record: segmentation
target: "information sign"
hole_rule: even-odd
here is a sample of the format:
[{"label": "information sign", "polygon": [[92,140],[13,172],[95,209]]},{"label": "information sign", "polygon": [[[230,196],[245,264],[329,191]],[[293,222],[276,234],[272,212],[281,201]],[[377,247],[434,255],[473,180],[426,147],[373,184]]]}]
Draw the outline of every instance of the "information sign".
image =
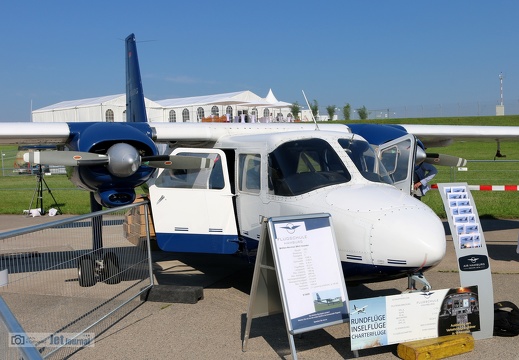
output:
[{"label": "information sign", "polygon": [[457,288],[405,293],[391,296],[351,300],[350,327],[351,349],[355,351],[368,348],[436,337],[471,332],[480,330],[479,303],[479,298],[477,286],[466,288]]},{"label": "information sign", "polygon": [[480,222],[475,203],[466,183],[451,183],[447,184],[438,184],[438,188],[443,201],[452,236],[454,246],[458,262],[461,287],[477,285],[481,295],[479,300],[481,327],[479,331],[473,331],[472,336],[476,339],[493,338],[494,307],[492,278],[489,259],[483,231]]},{"label": "information sign", "polygon": [[245,351],[252,318],[278,313],[281,307],[283,311],[293,357],[297,359],[293,339],[293,335],[348,321],[348,298],[343,273],[330,216],[329,214],[306,214],[308,215],[269,218],[264,224],[258,251],[252,285],[243,346]]}]

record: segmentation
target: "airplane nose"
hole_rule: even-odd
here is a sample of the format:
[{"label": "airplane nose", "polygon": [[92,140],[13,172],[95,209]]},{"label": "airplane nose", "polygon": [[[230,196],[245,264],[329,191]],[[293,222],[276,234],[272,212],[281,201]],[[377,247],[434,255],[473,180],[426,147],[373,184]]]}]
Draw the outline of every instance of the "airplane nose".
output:
[{"label": "airplane nose", "polygon": [[355,227],[348,229],[347,226],[343,228],[339,225],[344,233],[357,238],[366,237],[369,243],[369,252],[373,265],[408,268],[425,269],[436,265],[445,257],[446,245],[445,232],[442,222],[434,212],[426,205],[420,201],[392,187],[383,185],[354,186],[349,189],[340,189],[328,195],[327,202],[334,208],[338,208],[350,214],[355,220],[358,227],[362,227],[364,231],[356,231]]},{"label": "airplane nose", "polygon": [[406,267],[427,268],[437,265],[445,257],[446,247],[445,234],[443,224],[433,211],[424,204],[413,199],[416,203],[409,203],[403,207],[394,207],[389,210],[377,213],[378,217],[373,218],[370,244],[373,264],[378,265],[387,265],[392,266],[405,265]]}]

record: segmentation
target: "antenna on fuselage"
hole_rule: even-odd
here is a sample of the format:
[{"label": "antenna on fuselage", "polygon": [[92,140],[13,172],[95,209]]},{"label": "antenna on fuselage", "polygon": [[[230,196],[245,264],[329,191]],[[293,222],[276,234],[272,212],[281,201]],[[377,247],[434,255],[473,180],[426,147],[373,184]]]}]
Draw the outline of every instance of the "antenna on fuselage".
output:
[{"label": "antenna on fuselage", "polygon": [[316,126],[316,130],[319,130],[319,128],[315,118],[313,114],[313,112],[308,101],[306,96],[304,90],[302,90],[303,95],[305,99],[307,105],[311,112],[312,118]]}]

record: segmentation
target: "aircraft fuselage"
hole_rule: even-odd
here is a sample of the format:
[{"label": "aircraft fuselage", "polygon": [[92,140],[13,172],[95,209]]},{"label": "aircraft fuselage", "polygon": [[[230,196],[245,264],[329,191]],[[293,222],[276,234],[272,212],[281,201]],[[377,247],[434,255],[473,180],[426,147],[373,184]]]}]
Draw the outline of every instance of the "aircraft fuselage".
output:
[{"label": "aircraft fuselage", "polygon": [[400,277],[432,267],[440,262],[445,253],[445,237],[442,223],[429,207],[393,186],[390,178],[367,142],[356,135],[329,131],[296,131],[290,132],[223,136],[208,147],[177,147],[171,153],[177,155],[208,157],[215,162],[211,169],[189,170],[160,170],[150,185],[150,194],[158,245],[164,251],[198,252],[229,254],[245,249],[250,254],[258,245],[263,217],[268,217],[321,213],[330,213],[346,280],[371,281]]}]

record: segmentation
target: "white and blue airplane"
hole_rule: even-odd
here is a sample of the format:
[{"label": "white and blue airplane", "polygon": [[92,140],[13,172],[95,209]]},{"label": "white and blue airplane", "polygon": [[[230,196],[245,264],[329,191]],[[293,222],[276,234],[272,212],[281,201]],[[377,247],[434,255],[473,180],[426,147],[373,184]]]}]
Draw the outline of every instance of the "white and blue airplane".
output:
[{"label": "white and blue airplane", "polygon": [[[135,200],[135,188],[147,182],[158,246],[164,251],[224,254],[251,253],[259,246],[262,218],[317,213],[330,213],[346,282],[373,282],[405,277],[423,279],[422,272],[434,267],[443,259],[446,249],[444,229],[441,221],[428,206],[411,196],[413,169],[416,164],[428,160],[415,135],[426,141],[444,144],[450,139],[473,134],[472,127],[454,127],[320,124],[292,123],[243,124],[237,123],[147,123],[147,120],[134,34],[126,37],[127,123],[92,122],[44,123],[0,123],[0,144],[50,144],[62,146],[67,151],[45,151],[26,154],[26,160],[38,164],[74,166],[72,182],[91,193],[92,211],[129,204]],[[489,129],[494,139],[519,138],[519,128]],[[77,265],[80,278],[97,263],[105,260],[84,259]],[[435,156],[434,161],[451,165],[460,159]],[[90,281],[79,281],[85,286],[91,285]],[[94,240],[94,248],[103,246]],[[167,148],[166,154],[162,154],[160,148]]]}]

